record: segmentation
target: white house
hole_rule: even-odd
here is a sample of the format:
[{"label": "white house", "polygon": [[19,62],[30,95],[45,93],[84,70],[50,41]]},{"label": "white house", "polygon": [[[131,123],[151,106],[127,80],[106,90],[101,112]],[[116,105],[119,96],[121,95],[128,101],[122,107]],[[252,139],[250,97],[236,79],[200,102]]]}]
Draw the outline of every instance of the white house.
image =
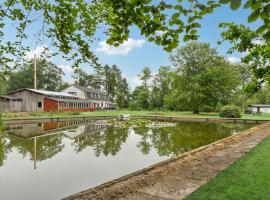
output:
[{"label": "white house", "polygon": [[268,104],[253,104],[249,106],[250,109],[252,113],[270,113],[270,105]]},{"label": "white house", "polygon": [[98,108],[105,109],[113,109],[114,107],[114,103],[112,102],[110,102],[108,95],[104,92],[98,89],[91,88],[87,87],[80,86],[75,84],[70,86],[61,92],[63,92],[72,95],[73,95],[81,99],[89,100],[93,102],[93,103],[97,103]]}]

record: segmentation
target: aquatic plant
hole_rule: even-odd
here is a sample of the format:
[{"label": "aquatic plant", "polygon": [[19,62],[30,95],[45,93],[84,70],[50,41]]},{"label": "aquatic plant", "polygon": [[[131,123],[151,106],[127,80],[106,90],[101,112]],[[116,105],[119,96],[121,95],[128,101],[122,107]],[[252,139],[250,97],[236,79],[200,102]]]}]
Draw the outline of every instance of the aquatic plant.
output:
[{"label": "aquatic plant", "polygon": [[121,121],[115,120],[111,120],[107,122],[108,124],[113,126],[116,127],[123,128],[136,127],[140,127],[157,128],[172,126],[175,126],[176,124],[177,123],[161,122],[154,121],[143,119],[129,119],[131,120]]},{"label": "aquatic plant", "polygon": [[152,121],[151,120],[139,119],[132,119],[124,121],[112,120],[108,121],[108,125],[109,124],[115,127],[124,127],[122,128],[127,127],[125,128],[130,127],[143,127],[148,125],[152,123]]}]

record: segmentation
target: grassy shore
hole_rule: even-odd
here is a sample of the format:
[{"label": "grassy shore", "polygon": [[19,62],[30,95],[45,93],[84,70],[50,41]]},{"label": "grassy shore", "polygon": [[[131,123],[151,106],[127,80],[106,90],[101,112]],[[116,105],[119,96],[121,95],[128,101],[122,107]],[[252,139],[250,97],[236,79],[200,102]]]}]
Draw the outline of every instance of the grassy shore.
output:
[{"label": "grassy shore", "polygon": [[[2,116],[3,120],[22,119],[29,119],[50,118],[55,118],[59,117],[63,118],[68,117],[80,117],[101,116],[118,116],[122,114],[128,114],[136,116],[145,115],[155,115],[170,116],[189,117],[193,117],[214,118],[219,118],[219,117],[218,113],[206,113],[194,114],[191,112],[182,112],[160,111],[148,111],[146,110],[142,111],[120,110],[116,110],[114,111],[106,111],[84,112],[69,112],[53,113],[43,112],[21,113],[3,113]],[[255,114],[242,114],[242,119],[247,119],[270,120],[270,114],[265,113],[261,115],[262,116]]]},{"label": "grassy shore", "polygon": [[269,199],[270,195],[270,172],[270,161],[269,157],[270,151],[270,136],[258,145],[252,150],[216,177],[200,188],[189,196],[186,200],[241,200],[248,199],[250,200]]}]

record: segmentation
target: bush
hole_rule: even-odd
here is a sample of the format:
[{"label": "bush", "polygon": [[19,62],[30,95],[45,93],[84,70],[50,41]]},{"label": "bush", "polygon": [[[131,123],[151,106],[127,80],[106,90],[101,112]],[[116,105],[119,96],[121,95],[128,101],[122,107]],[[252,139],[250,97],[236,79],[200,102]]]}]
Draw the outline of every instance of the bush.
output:
[{"label": "bush", "polygon": [[240,118],[241,116],[240,109],[236,106],[230,105],[226,105],[228,106],[224,106],[221,110],[219,114],[220,117],[227,118]]}]

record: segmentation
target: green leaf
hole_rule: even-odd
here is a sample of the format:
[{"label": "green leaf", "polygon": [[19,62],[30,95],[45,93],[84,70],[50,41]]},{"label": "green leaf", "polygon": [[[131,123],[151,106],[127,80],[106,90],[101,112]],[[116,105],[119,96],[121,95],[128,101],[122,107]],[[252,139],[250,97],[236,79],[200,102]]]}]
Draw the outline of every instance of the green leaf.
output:
[{"label": "green leaf", "polygon": [[232,1],[230,0],[220,0],[219,3],[223,4],[227,4]]},{"label": "green leaf", "polygon": [[263,33],[268,27],[269,26],[265,24],[263,25],[256,30],[256,33],[259,34]]},{"label": "green leaf", "polygon": [[174,13],[172,16],[173,21],[174,20],[177,20],[179,18],[180,14],[178,13]]},{"label": "green leaf", "polygon": [[245,3],[244,8],[246,9],[250,8],[252,6],[253,2],[253,0],[249,0]]},{"label": "green leaf", "polygon": [[233,10],[237,10],[241,5],[241,0],[231,0],[230,8]]},{"label": "green leaf", "polygon": [[248,22],[250,23],[256,21],[260,15],[260,10],[258,10],[254,12],[248,16]]}]

